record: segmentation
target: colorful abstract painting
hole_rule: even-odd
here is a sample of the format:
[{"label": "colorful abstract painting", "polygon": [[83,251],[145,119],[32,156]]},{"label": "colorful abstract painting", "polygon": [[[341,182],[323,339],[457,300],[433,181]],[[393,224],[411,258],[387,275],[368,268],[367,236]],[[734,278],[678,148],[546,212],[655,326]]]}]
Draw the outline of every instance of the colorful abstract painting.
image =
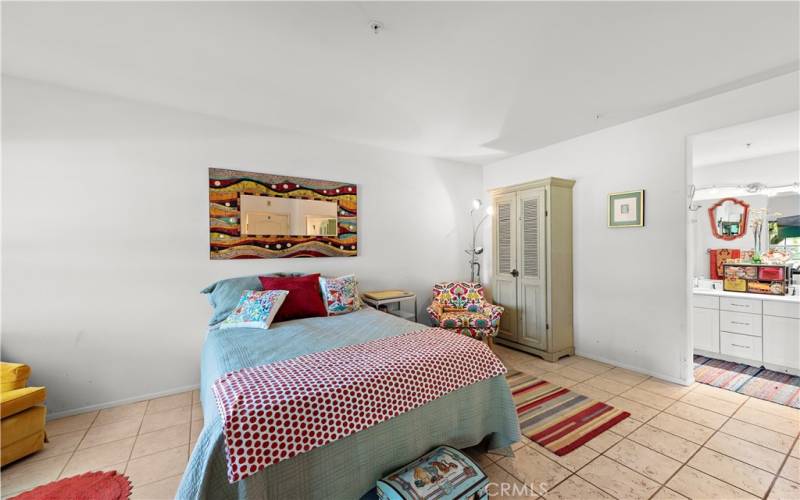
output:
[{"label": "colorful abstract painting", "polygon": [[[238,259],[311,257],[345,257],[358,255],[357,226],[357,188],[355,184],[224,169],[209,168],[210,254],[211,260]],[[240,198],[242,194],[247,195],[325,201],[337,203],[336,236],[270,235],[242,235],[240,221]]]}]

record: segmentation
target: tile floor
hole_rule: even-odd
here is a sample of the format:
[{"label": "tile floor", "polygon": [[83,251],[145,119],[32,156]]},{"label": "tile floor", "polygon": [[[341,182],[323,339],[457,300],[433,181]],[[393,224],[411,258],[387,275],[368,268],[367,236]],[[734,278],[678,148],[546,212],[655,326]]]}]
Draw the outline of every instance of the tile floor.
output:
[{"label": "tile floor", "polygon": [[[498,345],[496,351],[506,364],[631,412],[631,417],[568,455],[559,458],[529,440],[515,445],[515,458],[469,451],[479,460],[496,485],[489,492],[504,498],[529,498],[547,492],[546,498],[565,499],[649,498],[660,499],[700,498],[741,498],[800,499],[800,411],[701,384],[685,387],[580,357],[565,358],[554,364]],[[91,470],[118,470],[126,473],[134,484],[132,499],[152,499],[173,498],[193,444],[202,427],[202,415],[196,391],[56,420],[47,423],[50,440],[44,451],[4,468],[1,474],[3,497],[58,479]]]},{"label": "tile floor", "polygon": [[191,451],[203,425],[203,418],[198,392],[194,391],[49,421],[47,427],[49,440],[43,451],[7,466],[0,473],[0,489],[3,498],[54,480],[90,471],[116,470],[127,474],[133,486],[132,499],[173,499]]}]

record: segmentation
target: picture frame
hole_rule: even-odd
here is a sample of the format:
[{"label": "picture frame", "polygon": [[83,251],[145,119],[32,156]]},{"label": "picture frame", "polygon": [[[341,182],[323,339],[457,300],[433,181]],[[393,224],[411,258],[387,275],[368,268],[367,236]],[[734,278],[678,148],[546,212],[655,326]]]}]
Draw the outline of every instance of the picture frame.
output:
[{"label": "picture frame", "polygon": [[645,222],[645,189],[640,190],[612,193],[608,195],[608,228],[644,227]]}]

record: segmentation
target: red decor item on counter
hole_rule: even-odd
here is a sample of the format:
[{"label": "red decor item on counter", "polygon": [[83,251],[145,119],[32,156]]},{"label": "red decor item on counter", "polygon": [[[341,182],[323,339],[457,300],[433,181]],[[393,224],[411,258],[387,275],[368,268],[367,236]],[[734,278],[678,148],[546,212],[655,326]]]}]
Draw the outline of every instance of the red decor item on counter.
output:
[{"label": "red decor item on counter", "polygon": [[719,280],[723,279],[723,265],[726,261],[741,258],[741,249],[709,249],[710,265],[710,279],[715,280]]},{"label": "red decor item on counter", "polygon": [[320,317],[327,316],[327,310],[322,298],[318,273],[299,277],[258,277],[264,290],[285,290],[289,292],[277,313],[274,322],[278,322],[309,317]]}]

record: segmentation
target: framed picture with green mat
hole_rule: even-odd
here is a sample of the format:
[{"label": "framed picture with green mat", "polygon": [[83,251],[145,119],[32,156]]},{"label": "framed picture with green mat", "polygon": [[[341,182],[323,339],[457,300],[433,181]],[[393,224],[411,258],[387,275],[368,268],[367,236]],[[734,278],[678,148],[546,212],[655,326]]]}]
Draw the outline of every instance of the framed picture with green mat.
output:
[{"label": "framed picture with green mat", "polygon": [[644,210],[645,190],[639,190],[637,191],[632,191],[613,193],[609,194],[608,199],[608,228],[639,227],[644,227]]}]

